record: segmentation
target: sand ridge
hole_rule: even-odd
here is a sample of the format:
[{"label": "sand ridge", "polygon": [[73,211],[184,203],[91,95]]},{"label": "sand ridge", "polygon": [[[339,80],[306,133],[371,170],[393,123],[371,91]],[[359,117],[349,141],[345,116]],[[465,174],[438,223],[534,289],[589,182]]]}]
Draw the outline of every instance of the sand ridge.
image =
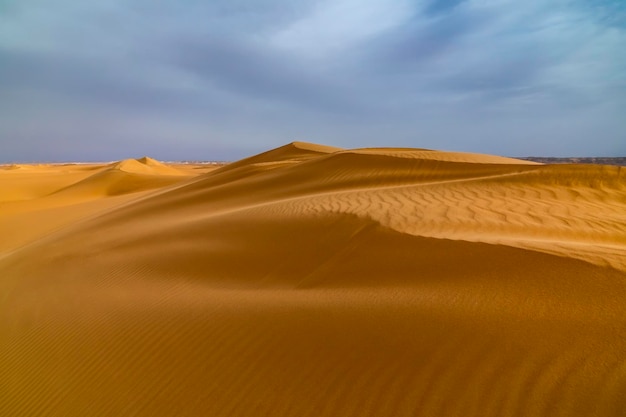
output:
[{"label": "sand ridge", "polygon": [[136,159],[127,159],[111,164],[111,168],[129,173],[153,175],[185,175],[184,173],[175,168],[169,166],[149,157],[143,157]]},{"label": "sand ridge", "polygon": [[[0,227],[12,231],[13,240],[0,248],[0,365],[7,371],[0,385],[0,414],[13,416],[152,415],[295,416],[621,416],[626,412],[626,289],[626,171],[610,166],[544,165],[493,156],[425,150],[383,148],[350,150],[296,142],[195,176],[168,175],[162,164],[147,159],[125,161],[66,178],[53,194],[0,206]],[[64,216],[52,229],[48,222]]]},{"label": "sand ridge", "polygon": [[15,248],[64,226],[104,211],[145,194],[190,179],[192,175],[149,158],[132,159],[106,164],[54,164],[32,166],[28,169],[16,171],[0,171],[0,229],[5,237],[0,243],[0,251]]},{"label": "sand ridge", "polygon": [[346,151],[346,152],[362,154],[394,156],[400,158],[409,158],[425,160],[433,160],[451,162],[467,163],[490,164],[504,164],[527,165],[539,165],[539,163],[523,160],[492,155],[479,154],[475,153],[441,151],[425,149],[397,148],[366,148],[362,149],[355,149]]}]

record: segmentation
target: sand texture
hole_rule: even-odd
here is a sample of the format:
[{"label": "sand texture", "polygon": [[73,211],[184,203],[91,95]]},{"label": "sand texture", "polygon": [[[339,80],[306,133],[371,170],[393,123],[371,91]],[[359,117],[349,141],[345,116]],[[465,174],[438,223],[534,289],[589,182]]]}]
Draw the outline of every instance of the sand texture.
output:
[{"label": "sand texture", "polygon": [[0,167],[0,416],[299,416],[460,416],[626,416],[626,168],[598,165],[547,165],[495,156],[414,149],[343,149],[297,142],[222,167],[169,165],[145,157],[100,165],[29,165]]}]

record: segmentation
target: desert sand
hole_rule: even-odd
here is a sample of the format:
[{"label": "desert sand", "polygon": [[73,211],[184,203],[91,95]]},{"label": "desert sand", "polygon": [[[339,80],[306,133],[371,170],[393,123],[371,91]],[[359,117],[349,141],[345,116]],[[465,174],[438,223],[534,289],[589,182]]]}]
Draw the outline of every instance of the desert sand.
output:
[{"label": "desert sand", "polygon": [[170,165],[146,157],[107,164],[20,165],[0,166],[0,416],[399,416],[626,416],[626,168],[598,165],[547,165],[496,156],[415,149],[344,149],[297,142],[224,166]]}]

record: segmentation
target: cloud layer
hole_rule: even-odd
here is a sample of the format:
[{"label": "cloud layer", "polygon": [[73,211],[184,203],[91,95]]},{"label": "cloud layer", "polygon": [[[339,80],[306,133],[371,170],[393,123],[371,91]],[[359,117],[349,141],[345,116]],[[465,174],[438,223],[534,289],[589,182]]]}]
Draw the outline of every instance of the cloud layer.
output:
[{"label": "cloud layer", "polygon": [[610,0],[525,0],[412,0],[226,0],[202,1],[94,0],[89,2],[30,0],[0,1],[0,161],[115,159],[146,153],[161,159],[233,159],[297,139],[343,146],[408,146],[514,155],[589,155],[626,156],[626,72],[626,3]]}]

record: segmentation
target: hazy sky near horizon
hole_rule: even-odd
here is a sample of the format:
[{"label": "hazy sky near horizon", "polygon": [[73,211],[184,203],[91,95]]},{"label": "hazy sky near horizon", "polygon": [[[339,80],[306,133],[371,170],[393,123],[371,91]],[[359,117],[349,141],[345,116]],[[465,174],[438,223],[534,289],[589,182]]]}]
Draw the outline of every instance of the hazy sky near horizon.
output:
[{"label": "hazy sky near horizon", "polygon": [[516,156],[626,156],[626,3],[622,0],[235,0],[0,0],[0,162],[24,161],[112,160],[147,155],[160,159],[233,160],[296,140],[346,147],[399,146],[466,151]]}]

